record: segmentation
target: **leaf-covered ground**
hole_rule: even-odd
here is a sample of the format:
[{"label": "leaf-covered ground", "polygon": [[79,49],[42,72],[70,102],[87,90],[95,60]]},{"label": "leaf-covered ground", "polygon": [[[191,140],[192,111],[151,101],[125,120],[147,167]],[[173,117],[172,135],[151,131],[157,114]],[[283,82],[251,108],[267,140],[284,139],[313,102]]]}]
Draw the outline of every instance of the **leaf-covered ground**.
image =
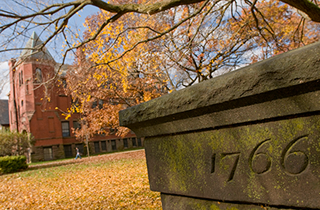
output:
[{"label": "leaf-covered ground", "polygon": [[83,158],[77,161],[73,160],[58,162],[40,166],[33,166],[27,171],[0,176],[0,209],[103,209],[161,209],[160,193],[150,191],[148,181],[144,150],[130,152],[109,154],[88,158]]}]

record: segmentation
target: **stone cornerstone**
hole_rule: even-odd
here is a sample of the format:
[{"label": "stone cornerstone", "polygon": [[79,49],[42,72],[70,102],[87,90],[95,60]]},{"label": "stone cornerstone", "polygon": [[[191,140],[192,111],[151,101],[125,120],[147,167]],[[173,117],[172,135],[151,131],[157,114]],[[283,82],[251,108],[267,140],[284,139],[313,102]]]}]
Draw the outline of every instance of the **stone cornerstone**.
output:
[{"label": "stone cornerstone", "polygon": [[161,192],[163,209],[175,210],[200,209],[320,209],[320,42],[318,42],[271,58],[193,86],[127,109],[120,112],[120,125],[129,127],[139,137],[145,137],[145,146],[149,179],[151,190]]}]

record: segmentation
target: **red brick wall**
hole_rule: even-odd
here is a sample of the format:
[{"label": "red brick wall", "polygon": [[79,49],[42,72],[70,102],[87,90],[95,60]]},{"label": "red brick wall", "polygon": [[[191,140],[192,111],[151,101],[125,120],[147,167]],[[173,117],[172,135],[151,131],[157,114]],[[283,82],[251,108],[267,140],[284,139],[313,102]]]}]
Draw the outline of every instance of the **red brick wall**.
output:
[{"label": "red brick wall", "polygon": [[[33,160],[44,160],[44,148],[51,147],[53,154],[52,158],[55,159],[64,157],[64,145],[74,145],[81,142],[81,140],[77,140],[71,130],[73,126],[73,122],[80,118],[80,114],[74,114],[66,120],[62,114],[70,107],[72,101],[70,96],[65,95],[62,85],[52,84],[45,87],[35,81],[35,72],[37,68],[41,68],[42,74],[43,82],[51,79],[54,73],[54,66],[52,62],[40,62],[37,60],[29,60],[14,68],[14,61],[9,61],[11,87],[9,99],[9,117],[11,129],[25,130],[32,133],[36,142],[33,148]],[[96,141],[107,141],[107,151],[111,151],[111,140],[117,140],[117,149],[121,148],[123,144],[119,137],[114,135],[109,135],[107,136],[96,136],[90,139],[92,143]],[[69,129],[70,137],[62,137],[62,128],[61,123],[68,120],[69,124]],[[18,128],[17,128],[15,111],[14,98],[17,103],[18,123]],[[130,133],[125,137],[128,138],[135,137],[134,133]],[[20,104],[22,100],[24,104]]]}]

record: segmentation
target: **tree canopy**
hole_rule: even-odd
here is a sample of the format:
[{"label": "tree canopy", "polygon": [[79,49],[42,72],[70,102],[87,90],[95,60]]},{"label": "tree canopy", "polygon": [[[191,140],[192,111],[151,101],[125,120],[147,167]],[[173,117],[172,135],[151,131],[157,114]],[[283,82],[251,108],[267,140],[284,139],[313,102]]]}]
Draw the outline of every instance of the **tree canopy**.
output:
[{"label": "tree canopy", "polygon": [[[157,39],[173,31],[178,30],[181,25],[195,17],[202,14],[209,15],[215,11],[222,21],[226,17],[232,17],[238,20],[238,13],[244,10],[249,10],[259,30],[265,30],[259,25],[266,20],[263,19],[264,14],[258,5],[260,1],[263,3],[269,1],[263,0],[178,0],[167,0],[163,1],[151,0],[125,1],[125,0],[114,1],[98,0],[77,0],[73,1],[67,0],[27,0],[21,1],[11,0],[7,0],[2,3],[0,10],[0,33],[2,36],[1,48],[0,52],[11,50],[21,50],[24,46],[20,46],[12,41],[26,36],[32,30],[41,30],[46,36],[43,45],[38,47],[41,49],[50,42],[54,42],[57,36],[61,36],[64,40],[65,49],[63,50],[64,54],[62,61],[65,61],[67,53],[97,39],[103,30],[111,24],[125,20],[129,14],[138,14],[139,29],[144,27],[144,20],[152,16],[160,13],[165,14],[176,8],[192,5],[195,9],[182,19],[174,22],[171,26],[159,31],[149,27],[145,28],[153,32],[150,36],[140,40],[124,51],[117,57],[106,62],[111,63],[117,58],[122,56],[133,48],[143,43]],[[85,38],[81,39],[79,33],[69,26],[72,19],[79,18],[78,15],[80,11],[92,6],[108,14],[102,24],[98,27],[96,31]],[[302,16],[315,22],[320,22],[320,13],[319,0],[280,0],[282,4],[290,5],[292,9],[296,9]],[[119,35],[127,30],[136,31],[137,25],[127,26],[127,27],[120,31]],[[203,22],[199,20],[198,24],[201,25]],[[279,1],[271,0],[268,2],[277,2]]]},{"label": "tree canopy", "polygon": [[[44,50],[46,46],[55,46],[60,52],[62,64],[68,59],[68,54],[74,55],[74,67],[67,74],[68,91],[75,101],[69,112],[82,112],[83,121],[90,125],[90,133],[96,133],[107,128],[117,128],[117,112],[124,108],[138,104],[172,91],[198,83],[234,69],[313,42],[318,41],[320,17],[319,0],[186,0],[168,0],[164,1],[152,0],[138,0],[134,1],[118,0],[72,0],[33,0],[25,1],[7,0],[8,5],[0,8],[0,33],[2,39],[0,52],[19,51],[24,47],[12,41],[28,35],[32,30],[39,30],[38,34],[45,38],[37,50]],[[82,23],[85,28],[82,35],[80,29],[72,27],[72,23],[83,20],[79,16],[80,12],[92,7],[100,9],[97,13],[86,18]]]}]

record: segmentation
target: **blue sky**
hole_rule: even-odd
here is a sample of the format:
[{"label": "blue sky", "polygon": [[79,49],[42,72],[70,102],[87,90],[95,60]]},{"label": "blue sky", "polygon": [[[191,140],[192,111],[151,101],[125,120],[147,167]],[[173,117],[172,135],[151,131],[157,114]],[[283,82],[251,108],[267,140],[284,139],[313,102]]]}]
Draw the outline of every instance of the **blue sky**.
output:
[{"label": "blue sky", "polygon": [[[0,64],[0,77],[2,78],[6,76],[7,76],[8,72],[8,64],[7,62],[3,62],[1,63]],[[2,92],[0,94],[0,99],[8,99],[7,95],[9,92],[9,85],[7,82],[6,85]],[[0,85],[2,85],[1,83]]]}]

